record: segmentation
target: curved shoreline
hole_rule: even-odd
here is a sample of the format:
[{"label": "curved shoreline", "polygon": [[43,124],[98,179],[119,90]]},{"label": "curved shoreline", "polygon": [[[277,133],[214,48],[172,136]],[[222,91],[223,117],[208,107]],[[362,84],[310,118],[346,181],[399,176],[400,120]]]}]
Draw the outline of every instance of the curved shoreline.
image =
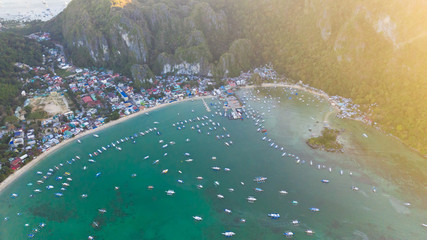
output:
[{"label": "curved shoreline", "polygon": [[316,91],[300,85],[299,84],[285,83],[263,83],[259,86],[253,85],[241,87],[242,88],[246,88],[267,87],[283,87],[292,88],[304,91],[309,93],[323,98],[329,102],[331,107],[333,108],[333,110],[326,113],[323,119],[323,122],[328,122],[329,116],[335,112],[340,112],[340,110],[336,105],[336,103],[330,100],[330,96],[327,94],[323,92],[318,92]]},{"label": "curved shoreline", "polygon": [[[331,101],[329,95],[323,92],[318,92],[301,85],[297,84],[289,83],[263,83],[259,86],[253,85],[241,87],[242,88],[246,88],[267,87],[285,87],[297,89],[322,97],[329,102],[334,109],[326,114],[324,117],[323,122],[327,121],[332,113],[335,112],[340,112],[340,109],[335,105],[334,101]],[[376,130],[379,131],[384,134],[390,136],[403,145],[424,158],[427,158],[427,155],[423,155],[420,151],[410,146],[402,140],[396,136],[395,136],[390,133],[385,131],[380,128],[375,127]],[[351,118],[347,118],[347,119],[360,122],[369,126],[371,125],[367,124],[363,121]],[[334,103],[334,105],[331,104]]]},{"label": "curved shoreline", "polygon": [[166,103],[154,106],[155,107],[147,108],[138,112],[118,119],[105,124],[95,129],[87,130],[71,138],[61,142],[48,150],[39,155],[32,160],[21,168],[17,170],[6,178],[5,180],[0,183],[0,193],[21,176],[39,163],[51,154],[57,151],[68,144],[87,135],[97,132],[116,125],[123,122],[149,112],[168,106],[179,103],[185,102],[191,100],[199,100],[203,98],[208,98],[214,96],[209,95],[207,96],[200,96],[191,98],[187,98],[170,103]]}]

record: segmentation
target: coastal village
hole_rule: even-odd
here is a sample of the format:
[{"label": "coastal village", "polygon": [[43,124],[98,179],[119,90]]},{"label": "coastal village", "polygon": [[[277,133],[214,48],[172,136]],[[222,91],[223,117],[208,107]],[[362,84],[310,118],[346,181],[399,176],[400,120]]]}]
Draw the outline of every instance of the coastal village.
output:
[{"label": "coastal village", "polygon": [[[171,75],[157,76],[153,79],[149,79],[150,88],[134,88],[131,79],[109,70],[99,69],[78,68],[68,62],[60,47],[57,44],[57,48],[49,48],[49,55],[43,57],[43,63],[39,66],[31,66],[21,63],[14,64],[24,71],[36,73],[33,77],[28,79],[22,79],[26,85],[39,86],[28,91],[22,91],[21,95],[26,98],[24,105],[16,108],[15,117],[19,120],[19,124],[10,124],[0,127],[0,138],[7,138],[10,149],[15,155],[9,158],[10,168],[16,170],[40,154],[49,150],[54,146],[65,140],[75,137],[87,130],[95,129],[111,121],[157,106],[199,96],[215,96],[224,101],[224,111],[230,110],[230,119],[242,119],[241,102],[234,93],[236,89],[253,83],[251,80],[253,75],[257,74],[261,80],[267,82],[280,83],[290,81],[283,77],[279,77],[271,65],[264,66],[242,74],[238,77],[221,79],[223,84],[215,89],[215,82],[213,78],[189,75]],[[340,117],[360,117],[360,112],[356,106],[351,104],[351,100],[339,97],[333,97],[328,100],[335,106],[340,108]],[[50,33],[37,33],[27,36],[40,42],[50,41]],[[26,119],[27,111],[40,113],[42,117],[35,119]],[[301,83],[296,83],[303,87],[325,94],[317,89],[313,89]]]}]

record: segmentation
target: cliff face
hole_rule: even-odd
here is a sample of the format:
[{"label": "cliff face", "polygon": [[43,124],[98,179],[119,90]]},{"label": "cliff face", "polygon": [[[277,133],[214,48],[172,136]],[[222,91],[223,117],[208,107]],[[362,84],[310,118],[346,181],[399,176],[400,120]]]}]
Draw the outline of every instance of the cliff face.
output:
[{"label": "cliff face", "polygon": [[293,0],[236,0],[232,1],[218,0],[111,0],[73,0],[65,11],[46,25],[64,44],[68,53],[76,64],[107,66],[123,73],[133,76],[136,81],[144,81],[154,74],[172,73],[223,76],[235,76],[253,66],[271,62],[278,71],[298,80],[302,80],[329,93],[350,97],[370,114],[371,120],[380,123],[383,128],[401,138],[407,143],[423,152],[427,152],[427,26],[426,3],[422,1],[379,0],[375,1]]},{"label": "cliff face", "polygon": [[62,38],[67,51],[75,62],[80,65],[93,64],[112,67],[128,74],[138,72],[134,69],[146,69],[145,65],[158,74],[172,73],[185,74],[197,74],[206,75],[211,74],[213,67],[212,62],[227,50],[231,39],[229,35],[227,16],[223,10],[213,10],[207,2],[182,0],[172,1],[125,1],[125,2],[105,0],[73,0],[65,11],[47,25],[51,28],[58,29],[56,33]]}]

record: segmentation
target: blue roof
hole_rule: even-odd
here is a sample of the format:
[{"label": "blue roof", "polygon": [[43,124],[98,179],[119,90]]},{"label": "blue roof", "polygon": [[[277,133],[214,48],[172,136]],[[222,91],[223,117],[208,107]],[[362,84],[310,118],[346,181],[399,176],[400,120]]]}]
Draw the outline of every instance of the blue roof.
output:
[{"label": "blue roof", "polygon": [[120,93],[123,97],[127,98],[125,97],[128,97],[126,93],[122,91]]}]

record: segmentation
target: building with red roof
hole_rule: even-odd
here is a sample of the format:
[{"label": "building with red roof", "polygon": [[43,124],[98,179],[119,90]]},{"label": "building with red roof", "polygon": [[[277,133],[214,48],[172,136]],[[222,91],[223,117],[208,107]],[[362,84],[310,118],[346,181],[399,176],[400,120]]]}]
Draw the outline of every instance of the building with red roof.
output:
[{"label": "building with red roof", "polygon": [[11,167],[14,171],[15,170],[21,167],[22,160],[18,157],[14,159],[11,163]]},{"label": "building with red roof", "polygon": [[92,100],[91,96],[84,96],[86,97],[82,97],[82,99],[84,103],[88,103],[93,102],[93,98]]}]

